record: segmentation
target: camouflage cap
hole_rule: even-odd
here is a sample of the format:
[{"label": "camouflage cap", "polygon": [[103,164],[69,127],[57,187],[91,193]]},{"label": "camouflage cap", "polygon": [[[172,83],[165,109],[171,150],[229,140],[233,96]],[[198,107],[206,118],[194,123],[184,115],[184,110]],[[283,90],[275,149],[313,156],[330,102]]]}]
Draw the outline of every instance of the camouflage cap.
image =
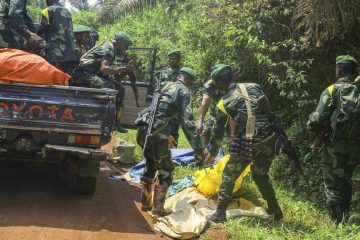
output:
[{"label": "camouflage cap", "polygon": [[169,57],[170,56],[174,56],[181,57],[181,51],[179,50],[173,50],[169,52],[168,52],[167,56]]},{"label": "camouflage cap", "polygon": [[215,70],[213,70],[211,74],[211,78],[214,80],[217,80],[218,78],[231,71],[231,67],[228,65],[222,64],[218,64],[215,66],[217,66]]},{"label": "camouflage cap", "polygon": [[339,55],[341,56],[337,56],[336,59],[336,64],[341,64],[353,62],[353,64],[354,62],[357,66],[358,64],[357,60],[353,57],[349,55]]},{"label": "camouflage cap", "polygon": [[125,43],[127,46],[131,46],[135,43],[133,41],[127,33],[120,31],[115,34],[115,39],[122,39]]},{"label": "camouflage cap", "polygon": [[192,78],[194,81],[196,78],[196,73],[192,68],[188,67],[184,67],[179,70],[179,75],[180,73],[184,73],[186,74]]},{"label": "camouflage cap", "polygon": [[215,64],[211,66],[210,69],[210,73],[211,73],[216,69],[225,64]]},{"label": "camouflage cap", "polygon": [[74,25],[73,32],[76,33],[82,33],[89,32],[92,30],[88,27],[83,25],[76,25],[75,27]]}]

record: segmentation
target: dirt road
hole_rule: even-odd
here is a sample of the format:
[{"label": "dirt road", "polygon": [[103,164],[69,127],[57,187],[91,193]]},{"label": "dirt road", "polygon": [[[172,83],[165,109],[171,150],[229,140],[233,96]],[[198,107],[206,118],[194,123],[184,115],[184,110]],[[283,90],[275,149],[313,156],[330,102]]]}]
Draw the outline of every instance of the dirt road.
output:
[{"label": "dirt road", "polygon": [[116,240],[139,239],[143,240],[166,239],[161,235],[153,233],[150,217],[139,210],[139,188],[124,181],[109,180],[108,176],[112,173],[105,162],[103,162],[95,195],[92,197],[80,195],[68,189],[60,184],[54,173],[46,171],[31,171],[22,165],[0,162],[0,240],[64,240]]}]

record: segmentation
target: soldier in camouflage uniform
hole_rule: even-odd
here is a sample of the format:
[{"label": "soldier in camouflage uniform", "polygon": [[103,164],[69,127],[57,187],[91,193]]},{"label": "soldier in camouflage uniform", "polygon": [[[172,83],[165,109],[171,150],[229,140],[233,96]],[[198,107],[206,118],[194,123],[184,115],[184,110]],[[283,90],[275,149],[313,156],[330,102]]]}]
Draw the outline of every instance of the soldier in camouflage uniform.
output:
[{"label": "soldier in camouflage uniform", "polygon": [[[360,117],[358,113],[360,109],[354,109],[353,111],[357,112],[357,116],[351,116],[347,119],[348,116],[342,116],[338,113],[345,113],[354,107],[359,106],[359,96],[355,94],[350,94],[349,96],[345,96],[348,106],[343,107],[341,99],[344,93],[350,89],[354,90],[354,81],[358,65],[356,60],[352,57],[348,55],[343,55],[336,58],[336,75],[338,78],[337,82],[326,89],[322,93],[317,107],[315,112],[311,113],[307,125],[311,136],[324,136],[324,147],[322,153],[322,165],[327,201],[326,199],[330,214],[333,220],[338,223],[342,221],[347,214],[349,209],[352,195],[351,179],[354,169],[360,162],[360,130]],[[341,126],[341,130],[337,129]]]},{"label": "soldier in camouflage uniform", "polygon": [[0,0],[0,48],[13,48],[25,50],[30,50],[28,49],[43,47],[44,45],[43,39],[35,34],[36,29],[34,24],[27,14],[26,7],[27,0]]},{"label": "soldier in camouflage uniform", "polygon": [[[209,143],[212,128],[216,120],[215,112],[217,103],[218,103],[222,96],[220,92],[217,88],[214,81],[211,79],[204,84],[203,89],[203,96],[199,111],[200,113],[198,122],[196,126],[201,135],[200,135],[204,144]],[[224,64],[218,64],[211,67],[211,72]],[[209,116],[204,119],[210,106],[210,112]]]},{"label": "soldier in camouflage uniform", "polygon": [[[267,212],[274,216],[275,221],[283,218],[282,212],[278,204],[273,187],[268,174],[274,155],[276,136],[273,130],[271,121],[265,112],[258,107],[257,100],[264,95],[259,85],[254,83],[246,83],[243,85],[246,89],[249,96],[248,98],[241,92],[241,85],[233,82],[231,67],[225,65],[214,70],[211,75],[218,89],[222,92],[226,92],[218,104],[218,109],[216,115],[216,121],[210,141],[210,153],[206,158],[205,163],[210,162],[216,155],[221,145],[225,130],[225,126],[230,118],[237,124],[237,135],[230,144],[230,158],[223,171],[222,180],[219,191],[217,211],[213,214],[206,217],[213,222],[222,222],[226,220],[226,210],[232,199],[232,194],[235,182],[238,177],[250,163],[252,177],[264,199],[267,201],[268,207]],[[255,125],[255,134],[252,139],[248,138],[244,133],[248,131],[246,126],[252,114],[257,119]],[[247,109],[245,98],[249,100],[249,106],[251,109],[251,115]]]},{"label": "soldier in camouflage uniform", "polygon": [[[162,70],[160,76],[160,80],[162,84],[167,81],[171,81],[175,82],[177,80],[177,76],[181,67],[181,51],[179,50],[172,50],[167,54],[169,67]],[[177,146],[179,135],[179,123],[178,121],[174,119],[170,124],[171,128],[170,132],[171,138],[171,145],[176,148]]]},{"label": "soldier in camouflage uniform", "polygon": [[75,50],[76,62],[79,63],[81,57],[89,50],[90,30],[92,30],[88,27],[83,25],[76,25],[73,30],[75,38],[74,47]]},{"label": "soldier in camouflage uniform", "polygon": [[121,78],[122,76],[133,72],[134,68],[132,61],[128,62],[125,66],[119,67],[114,67],[112,66],[116,56],[124,56],[128,47],[129,46],[133,45],[133,42],[128,34],[120,31],[116,33],[115,38],[112,42],[106,41],[92,48],[81,57],[79,65],[74,71],[72,75],[73,85],[77,86],[95,88],[107,88],[116,89],[118,92],[116,102],[117,110],[116,125],[115,127],[118,132],[128,132],[120,123],[120,119],[123,107],[123,102],[125,94],[125,90],[121,83],[117,82],[111,75],[119,76],[116,78]]},{"label": "soldier in camouflage uniform", "polygon": [[[168,139],[170,135],[170,125],[171,119],[177,118],[180,122],[183,130],[189,142],[196,153],[200,153],[203,158],[204,145],[203,147],[200,137],[196,130],[194,122],[194,117],[192,113],[192,99],[189,88],[193,85],[197,74],[190,68],[184,67],[179,71],[178,80],[174,82],[167,82],[162,86],[160,99],[156,110],[153,128],[154,132],[149,138],[144,152],[146,160],[146,166],[142,178],[142,210],[145,211],[151,210],[154,215],[162,216],[168,214],[163,208],[168,188],[171,184],[173,179],[173,172],[174,168],[171,157],[171,153]],[[148,112],[137,119],[136,123],[140,125],[137,138],[139,146],[143,147],[147,129],[147,125],[150,117]],[[157,171],[158,183],[153,190]]]},{"label": "soldier in camouflage uniform", "polygon": [[45,57],[51,64],[64,72],[71,74],[73,69],[73,65],[75,60],[74,38],[71,14],[67,9],[60,5],[59,0],[46,0],[47,8],[42,11],[42,18],[40,27],[37,34],[44,34],[46,43],[45,53]]}]

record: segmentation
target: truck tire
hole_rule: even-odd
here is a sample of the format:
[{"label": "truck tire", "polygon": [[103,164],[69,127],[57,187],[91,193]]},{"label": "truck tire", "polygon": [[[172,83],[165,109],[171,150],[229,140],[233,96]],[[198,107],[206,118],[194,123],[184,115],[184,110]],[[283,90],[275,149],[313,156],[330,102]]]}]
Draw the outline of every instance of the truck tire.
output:
[{"label": "truck tire", "polygon": [[97,179],[96,177],[86,177],[78,176],[77,181],[77,187],[78,191],[82,194],[90,195],[94,195],[96,189],[96,185]]}]

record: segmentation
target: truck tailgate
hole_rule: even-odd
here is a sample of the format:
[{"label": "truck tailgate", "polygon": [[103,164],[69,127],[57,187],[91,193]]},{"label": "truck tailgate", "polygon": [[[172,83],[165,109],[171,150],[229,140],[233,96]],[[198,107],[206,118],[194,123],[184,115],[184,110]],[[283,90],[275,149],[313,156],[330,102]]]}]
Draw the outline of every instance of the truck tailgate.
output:
[{"label": "truck tailgate", "polygon": [[55,132],[88,134],[103,135],[110,135],[115,118],[115,103],[116,91],[111,89],[95,89],[67,86],[49,86],[21,84],[0,84],[0,129],[10,129]]}]

